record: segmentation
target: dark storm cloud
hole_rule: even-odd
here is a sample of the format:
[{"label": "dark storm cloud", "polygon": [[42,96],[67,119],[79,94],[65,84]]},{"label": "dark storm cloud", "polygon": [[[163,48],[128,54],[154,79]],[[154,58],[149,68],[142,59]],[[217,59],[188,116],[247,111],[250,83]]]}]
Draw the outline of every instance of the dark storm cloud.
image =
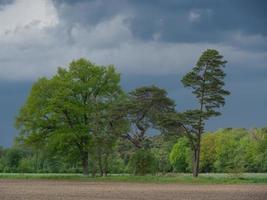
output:
[{"label": "dark storm cloud", "polygon": [[3,8],[4,10],[4,6],[11,4],[16,0],[0,0],[0,12]]},{"label": "dark storm cloud", "polygon": [[61,19],[61,20],[65,21],[71,25],[77,23],[81,24],[85,26],[92,26],[97,24],[103,21],[111,18],[119,13],[122,13],[123,11],[127,6],[126,1],[122,0],[111,0],[107,1],[103,0],[77,0],[79,1],[71,0],[53,0],[54,4],[58,11],[58,14]]},{"label": "dark storm cloud", "polygon": [[11,4],[16,0],[0,0],[0,5],[4,5]]},{"label": "dark storm cloud", "polygon": [[100,0],[91,0],[87,1],[83,0],[78,1],[68,0],[53,1],[58,9],[60,18],[65,21],[70,26],[77,23],[87,26],[93,26],[103,21],[111,18],[119,14],[129,15],[125,21],[134,37],[142,41],[148,41],[155,40],[164,42],[187,43],[193,43],[200,42],[233,44],[237,47],[249,49],[254,47],[254,50],[262,50],[267,49],[267,42],[263,38],[267,36],[267,1],[263,0],[236,0],[232,1],[218,0],[163,0],[112,0],[108,1]]},{"label": "dark storm cloud", "polygon": [[157,32],[161,32],[161,39],[170,42],[201,42],[205,41],[209,42],[218,41],[228,37],[229,32],[239,31],[245,34],[259,34],[265,36],[267,35],[267,1],[261,0],[241,0],[227,1],[223,0],[185,1],[162,1],[158,0],[154,1],[148,1],[132,0],[130,2],[136,11],[136,15],[130,20],[130,26],[136,36],[145,39],[152,39],[154,34]]}]

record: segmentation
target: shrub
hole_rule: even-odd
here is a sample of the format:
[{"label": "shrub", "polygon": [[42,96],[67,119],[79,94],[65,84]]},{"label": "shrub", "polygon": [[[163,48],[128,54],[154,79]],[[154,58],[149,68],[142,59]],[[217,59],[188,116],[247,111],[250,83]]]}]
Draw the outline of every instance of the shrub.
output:
[{"label": "shrub", "polygon": [[129,166],[129,167],[134,174],[137,175],[144,175],[150,173],[154,174],[156,172],[156,168],[157,164],[155,157],[151,152],[152,151],[140,149],[135,152],[130,159]]},{"label": "shrub", "polygon": [[173,146],[172,150],[169,156],[170,162],[175,172],[186,172],[190,171],[192,159],[191,158],[191,151],[188,144],[188,141],[185,137],[178,139],[177,143]]},{"label": "shrub", "polygon": [[32,159],[28,157],[29,158],[23,158],[19,161],[18,170],[19,172],[28,173],[34,172],[34,164],[33,159]]}]

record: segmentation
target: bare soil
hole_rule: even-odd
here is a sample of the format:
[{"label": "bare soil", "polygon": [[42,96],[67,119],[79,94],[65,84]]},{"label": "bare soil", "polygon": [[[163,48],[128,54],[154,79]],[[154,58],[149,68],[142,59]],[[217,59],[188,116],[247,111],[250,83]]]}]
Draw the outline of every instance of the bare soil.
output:
[{"label": "bare soil", "polygon": [[96,182],[68,181],[40,180],[0,180],[0,200],[70,200],[127,200],[196,200],[263,200],[267,200],[267,185],[197,185],[175,184],[152,184],[130,183]]}]

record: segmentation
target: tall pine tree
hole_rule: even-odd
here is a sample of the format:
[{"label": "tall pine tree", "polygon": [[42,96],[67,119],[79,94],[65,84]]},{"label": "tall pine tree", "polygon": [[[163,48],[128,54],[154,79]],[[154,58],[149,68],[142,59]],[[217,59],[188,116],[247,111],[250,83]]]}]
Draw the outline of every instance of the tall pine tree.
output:
[{"label": "tall pine tree", "polygon": [[197,178],[199,171],[200,147],[201,137],[204,131],[205,123],[208,119],[214,116],[217,116],[221,114],[217,109],[225,105],[225,96],[230,94],[230,92],[224,89],[224,79],[226,74],[224,73],[223,69],[227,61],[224,60],[222,54],[221,56],[217,50],[209,49],[202,54],[197,63],[195,67],[188,73],[183,77],[182,82],[184,86],[192,89],[192,92],[198,100],[199,108],[194,110],[189,110],[179,115],[179,121],[184,133],[188,138],[190,142],[193,153],[193,176]]}]

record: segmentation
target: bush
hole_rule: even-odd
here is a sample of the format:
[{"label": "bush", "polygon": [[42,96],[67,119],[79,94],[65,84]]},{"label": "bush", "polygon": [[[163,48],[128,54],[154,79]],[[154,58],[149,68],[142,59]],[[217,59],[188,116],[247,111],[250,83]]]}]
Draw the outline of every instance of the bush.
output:
[{"label": "bush", "polygon": [[6,172],[18,172],[18,168],[20,160],[27,154],[22,150],[17,148],[9,148],[11,149],[7,149],[5,154],[3,158],[4,164],[5,166],[3,171]]},{"label": "bush", "polygon": [[215,157],[216,155],[216,160],[214,163],[214,167],[217,173],[218,172],[232,172],[236,173],[245,171],[244,170],[244,154],[245,154],[243,146],[242,146],[240,141],[242,141],[247,134],[246,130],[244,129],[235,129],[229,130],[225,129],[217,132],[215,142],[216,145],[215,150],[216,152]]},{"label": "bush", "polygon": [[0,158],[0,173],[3,172],[4,172],[5,165],[2,158],[1,160]]},{"label": "bush", "polygon": [[33,159],[29,158],[22,158],[19,163],[18,168],[18,172],[29,173],[34,172],[34,164]]},{"label": "bush", "polygon": [[140,149],[135,152],[130,159],[129,166],[129,167],[134,174],[137,175],[144,175],[150,173],[154,174],[156,172],[156,168],[157,164],[155,157],[151,152],[152,151]]},{"label": "bush", "polygon": [[126,168],[124,164],[124,161],[120,158],[118,156],[114,155],[111,160],[110,158],[109,161],[110,162],[108,166],[109,166],[108,169],[109,173],[113,173],[117,174],[121,173],[125,173],[127,172]]},{"label": "bush", "polygon": [[214,164],[216,160],[216,136],[218,135],[211,133],[207,133],[209,134],[204,134],[202,138],[201,144],[200,163],[200,171],[205,173],[214,172]]},{"label": "bush", "polygon": [[185,137],[178,139],[177,143],[173,146],[172,150],[169,156],[170,162],[175,172],[189,172],[191,168],[191,160],[192,162],[191,155],[191,151],[188,144],[188,141]]}]

